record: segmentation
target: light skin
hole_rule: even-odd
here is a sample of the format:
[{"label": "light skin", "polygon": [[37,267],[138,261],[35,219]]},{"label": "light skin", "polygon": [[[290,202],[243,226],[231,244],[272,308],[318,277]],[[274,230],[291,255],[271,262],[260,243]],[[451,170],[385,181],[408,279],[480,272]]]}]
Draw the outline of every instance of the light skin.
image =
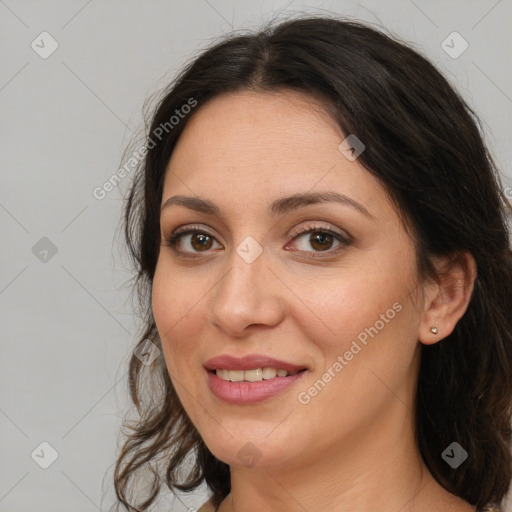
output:
[{"label": "light skin", "polygon": [[[168,370],[184,408],[212,453],[230,466],[232,490],[220,506],[219,512],[356,510],[360,512],[476,511],[474,507],[449,493],[431,477],[420,456],[413,436],[413,404],[421,344],[436,343],[449,335],[467,308],[475,276],[474,260],[464,254],[448,268],[440,283],[420,281],[416,266],[415,247],[382,185],[357,161],[348,160],[337,147],[345,137],[315,99],[295,92],[268,93],[245,91],[218,96],[196,112],[187,124],[167,167],[161,205],[175,195],[203,198],[217,205],[222,217],[173,204],[161,209],[162,243],[153,284],[152,306]],[[220,354],[263,354],[303,366],[309,369],[294,386],[257,405],[226,404],[210,392],[204,362]],[[378,332],[325,386],[306,404],[299,403],[298,393],[308,391],[366,329],[377,324]],[[269,215],[269,204],[280,198],[297,194],[335,192],[351,199],[343,203],[323,202]],[[250,264],[235,249],[250,235],[264,251]],[[180,226],[193,226],[208,236],[184,234],[173,248],[165,241]],[[402,308],[382,327],[376,322],[398,303]],[[244,447],[254,455],[251,463],[236,454]],[[331,235],[320,236],[326,228],[341,236],[344,242]],[[438,336],[431,332],[432,325],[438,327]],[[315,229],[305,235],[299,228]]]}]

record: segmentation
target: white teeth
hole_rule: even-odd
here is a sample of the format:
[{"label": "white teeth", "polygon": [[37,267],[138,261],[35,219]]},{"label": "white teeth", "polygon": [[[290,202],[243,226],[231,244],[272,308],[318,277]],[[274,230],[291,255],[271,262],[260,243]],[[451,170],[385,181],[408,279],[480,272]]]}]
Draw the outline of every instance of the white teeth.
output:
[{"label": "white teeth", "polygon": [[254,382],[271,379],[277,377],[284,377],[290,375],[295,375],[298,371],[290,372],[283,369],[279,369],[268,367],[258,368],[247,370],[238,370],[216,369],[216,375],[223,380],[228,380],[234,382],[239,382],[244,381]]},{"label": "white teeth", "polygon": [[246,373],[242,370],[229,370],[229,380],[230,380],[234,382],[239,382],[244,380],[244,373]]},{"label": "white teeth", "polygon": [[216,375],[224,380],[229,380],[229,370],[222,369],[218,369],[217,371],[216,369]]},{"label": "white teeth", "polygon": [[271,379],[276,377],[277,371],[275,368],[268,367],[264,367],[266,368],[263,368],[262,375],[263,379]]},{"label": "white teeth", "polygon": [[246,370],[244,372],[244,379],[250,382],[254,382],[263,380],[262,373],[262,369],[260,368],[256,368],[258,369]]}]

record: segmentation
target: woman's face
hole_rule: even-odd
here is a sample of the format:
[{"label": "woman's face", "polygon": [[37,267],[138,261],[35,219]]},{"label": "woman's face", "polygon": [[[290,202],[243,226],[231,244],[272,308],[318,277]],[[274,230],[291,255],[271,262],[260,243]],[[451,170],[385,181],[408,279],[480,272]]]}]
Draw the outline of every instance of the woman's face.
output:
[{"label": "woman's face", "polygon": [[[414,247],[382,185],[349,154],[339,149],[344,136],[315,100],[296,92],[260,93],[246,91],[227,94],[210,101],[190,119],[168,164],[162,199],[161,228],[162,243],[153,284],[153,310],[169,373],[184,408],[212,453],[232,466],[284,467],[312,463],[315,458],[342,456],[362,443],[394,435],[398,442],[411,417],[419,357],[418,334],[422,320],[423,294],[418,282]],[[179,229],[182,233],[172,246],[167,240]],[[276,370],[301,371],[288,377]]]}]

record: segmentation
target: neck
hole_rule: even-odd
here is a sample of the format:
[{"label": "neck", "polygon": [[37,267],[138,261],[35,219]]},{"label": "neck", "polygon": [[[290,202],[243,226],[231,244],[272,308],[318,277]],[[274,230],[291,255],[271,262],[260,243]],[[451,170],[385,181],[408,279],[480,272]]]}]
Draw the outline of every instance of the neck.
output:
[{"label": "neck", "polygon": [[415,443],[411,411],[400,400],[393,400],[377,421],[365,426],[365,430],[355,432],[334,450],[330,449],[328,453],[316,453],[308,459],[301,458],[301,464],[276,466],[264,469],[237,467],[231,467],[231,492],[221,505],[219,512],[250,512],[256,510],[268,510],[274,512],[318,512],[327,510],[369,512],[377,510],[381,512],[419,512],[434,510],[473,511],[472,507],[449,493],[434,480],[422,460]]}]

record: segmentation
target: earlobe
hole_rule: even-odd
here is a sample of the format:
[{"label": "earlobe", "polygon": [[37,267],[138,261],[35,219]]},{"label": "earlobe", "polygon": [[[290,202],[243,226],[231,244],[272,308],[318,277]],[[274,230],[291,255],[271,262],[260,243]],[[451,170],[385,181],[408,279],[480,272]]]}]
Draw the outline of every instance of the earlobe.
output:
[{"label": "earlobe", "polygon": [[472,294],[477,273],[476,262],[470,253],[464,252],[456,255],[438,260],[436,264],[439,280],[435,286],[431,286],[425,293],[425,308],[418,338],[421,343],[428,345],[434,344],[450,335],[453,331],[457,323],[467,310]]}]

